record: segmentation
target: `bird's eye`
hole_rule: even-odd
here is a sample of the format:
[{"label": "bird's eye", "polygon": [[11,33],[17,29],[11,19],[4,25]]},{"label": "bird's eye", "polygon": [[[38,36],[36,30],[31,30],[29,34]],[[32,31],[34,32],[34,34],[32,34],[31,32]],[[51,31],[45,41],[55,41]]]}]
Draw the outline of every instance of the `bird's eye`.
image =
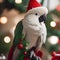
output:
[{"label": "bird's eye", "polygon": [[38,15],[36,12],[35,15]]}]

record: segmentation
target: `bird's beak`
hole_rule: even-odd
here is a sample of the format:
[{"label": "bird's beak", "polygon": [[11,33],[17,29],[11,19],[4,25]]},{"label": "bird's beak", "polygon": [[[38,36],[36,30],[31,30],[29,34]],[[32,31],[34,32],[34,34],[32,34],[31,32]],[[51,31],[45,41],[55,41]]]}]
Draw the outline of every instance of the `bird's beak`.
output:
[{"label": "bird's beak", "polygon": [[46,18],[47,18],[45,14],[39,17],[39,22],[43,22],[44,20],[44,24],[46,22]]}]

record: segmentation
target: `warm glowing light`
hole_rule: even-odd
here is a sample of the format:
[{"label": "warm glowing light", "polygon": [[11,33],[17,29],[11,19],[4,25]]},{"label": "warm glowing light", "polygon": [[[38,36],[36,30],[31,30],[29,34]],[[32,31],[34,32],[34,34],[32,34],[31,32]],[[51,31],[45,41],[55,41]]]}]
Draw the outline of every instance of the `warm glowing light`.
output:
[{"label": "warm glowing light", "polygon": [[4,42],[6,43],[10,43],[11,40],[9,36],[5,36],[7,37],[4,37]]},{"label": "warm glowing light", "polygon": [[3,3],[3,0],[0,0],[0,3]]},{"label": "warm glowing light", "polygon": [[58,43],[59,39],[57,36],[52,36],[48,38],[49,43],[53,45]]},{"label": "warm glowing light", "polygon": [[15,3],[19,4],[22,3],[22,0],[15,0]]},{"label": "warm glowing light", "polygon": [[5,60],[7,58],[5,56],[1,57]]},{"label": "warm glowing light", "polygon": [[56,26],[56,22],[52,21],[50,24],[51,27],[55,27]]},{"label": "warm glowing light", "polygon": [[6,24],[8,19],[6,18],[8,17],[1,17],[0,21],[2,24]]}]

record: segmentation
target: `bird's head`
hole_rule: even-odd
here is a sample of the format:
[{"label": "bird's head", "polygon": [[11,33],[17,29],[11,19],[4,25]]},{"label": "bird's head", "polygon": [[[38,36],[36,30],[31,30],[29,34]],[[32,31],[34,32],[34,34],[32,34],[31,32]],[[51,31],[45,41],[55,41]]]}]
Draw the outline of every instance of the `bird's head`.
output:
[{"label": "bird's head", "polygon": [[34,8],[28,11],[26,14],[25,18],[28,23],[34,24],[38,24],[42,22],[45,22],[46,21],[46,17],[48,16],[46,16],[48,12],[48,9],[45,7],[36,7],[38,8]]},{"label": "bird's head", "polygon": [[[45,26],[46,16],[48,12],[48,9],[45,7],[41,6],[41,4],[36,1],[38,0],[30,0],[29,4],[27,8],[27,12],[24,18],[23,24],[25,24],[23,25],[27,27],[28,26],[30,28],[37,30],[39,30],[41,27],[43,28],[47,28]],[[39,29],[38,29],[38,28],[39,28]]]}]

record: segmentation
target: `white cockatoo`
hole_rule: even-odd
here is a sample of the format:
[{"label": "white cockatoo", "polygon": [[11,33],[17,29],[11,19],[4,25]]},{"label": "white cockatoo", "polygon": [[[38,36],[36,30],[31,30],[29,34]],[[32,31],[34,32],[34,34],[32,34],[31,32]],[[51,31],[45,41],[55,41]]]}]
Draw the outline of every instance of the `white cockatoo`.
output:
[{"label": "white cockatoo", "polygon": [[45,43],[46,41],[47,32],[45,24],[46,16],[47,12],[44,12],[48,9],[44,7],[39,7],[37,8],[36,8],[29,10],[26,14],[25,18],[22,20],[25,34],[26,36],[26,40],[30,43],[28,47],[31,48],[32,46],[36,46],[37,43],[39,45],[36,47],[40,49],[43,43]]},{"label": "white cockatoo", "polygon": [[[16,41],[19,40],[21,38],[21,34],[23,33],[25,37],[25,39],[27,42],[29,42],[29,45],[27,46],[28,47],[28,49],[31,49],[30,51],[31,51],[30,57],[32,57],[32,55],[36,55],[34,54],[34,51],[31,51],[33,49],[32,47],[35,47],[36,48],[36,50],[40,50],[42,46],[42,44],[44,44],[46,42],[47,30],[46,30],[45,21],[46,21],[46,15],[47,15],[48,11],[46,7],[43,7],[37,2],[37,0],[30,0],[29,5],[27,10],[27,12],[25,16],[24,19],[22,19],[22,21],[21,21],[17,24],[17,26],[16,26],[16,30],[15,30],[15,38],[14,37],[13,46],[11,47],[9,55],[8,55],[8,60],[16,60],[16,58],[17,57],[19,52],[17,52],[18,51],[18,49],[15,49],[16,46],[16,47],[19,41]],[[14,42],[16,43],[14,44]],[[13,53],[15,51],[15,53]],[[14,57],[12,58],[12,56]],[[39,60],[40,60],[40,57]],[[38,60],[38,58],[37,59]],[[32,48],[32,49],[31,48]],[[15,56],[14,55],[15,55]],[[34,60],[34,59],[33,60]]]}]

